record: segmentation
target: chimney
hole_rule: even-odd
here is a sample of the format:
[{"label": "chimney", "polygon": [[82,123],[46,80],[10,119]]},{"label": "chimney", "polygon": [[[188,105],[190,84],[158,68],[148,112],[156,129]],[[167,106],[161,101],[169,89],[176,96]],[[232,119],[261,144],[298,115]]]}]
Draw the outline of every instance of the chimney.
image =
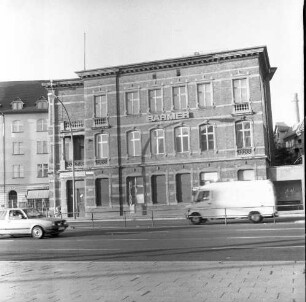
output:
[{"label": "chimney", "polygon": [[292,101],[294,104],[295,102],[294,107],[294,112],[295,118],[295,122],[298,123],[300,122],[299,112],[298,95],[296,92],[294,95],[294,99]]}]

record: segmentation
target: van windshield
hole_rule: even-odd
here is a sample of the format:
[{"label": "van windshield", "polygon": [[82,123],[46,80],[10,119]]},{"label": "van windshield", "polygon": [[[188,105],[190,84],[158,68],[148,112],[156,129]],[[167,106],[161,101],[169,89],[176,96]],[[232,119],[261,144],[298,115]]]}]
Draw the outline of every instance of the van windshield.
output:
[{"label": "van windshield", "polygon": [[195,201],[196,202],[200,202],[204,201],[209,200],[210,195],[210,191],[200,191],[199,190],[198,195]]}]

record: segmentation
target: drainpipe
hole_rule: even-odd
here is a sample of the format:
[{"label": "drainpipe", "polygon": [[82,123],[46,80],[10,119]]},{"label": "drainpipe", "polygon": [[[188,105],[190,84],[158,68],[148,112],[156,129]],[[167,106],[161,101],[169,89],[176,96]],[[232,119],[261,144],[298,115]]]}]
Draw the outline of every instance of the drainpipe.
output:
[{"label": "drainpipe", "polygon": [[5,192],[6,180],[5,178],[6,174],[6,167],[5,162],[6,164],[5,157],[5,117],[3,112],[0,112],[2,116],[3,127],[2,140],[3,162],[3,200],[4,206],[6,203],[6,196]]}]

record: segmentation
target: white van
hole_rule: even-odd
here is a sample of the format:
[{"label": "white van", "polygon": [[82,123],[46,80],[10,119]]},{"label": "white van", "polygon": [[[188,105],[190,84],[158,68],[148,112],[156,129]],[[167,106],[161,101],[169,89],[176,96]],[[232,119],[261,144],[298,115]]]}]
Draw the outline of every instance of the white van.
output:
[{"label": "white van", "polygon": [[201,222],[205,222],[209,219],[228,218],[243,218],[248,217],[250,221],[257,223],[262,221],[264,217],[273,217],[277,216],[277,212],[275,210],[276,200],[273,183],[269,180],[258,180],[254,181],[243,181],[221,182],[212,183],[202,186],[196,188],[193,201],[188,208],[187,217],[194,224],[200,224]]}]

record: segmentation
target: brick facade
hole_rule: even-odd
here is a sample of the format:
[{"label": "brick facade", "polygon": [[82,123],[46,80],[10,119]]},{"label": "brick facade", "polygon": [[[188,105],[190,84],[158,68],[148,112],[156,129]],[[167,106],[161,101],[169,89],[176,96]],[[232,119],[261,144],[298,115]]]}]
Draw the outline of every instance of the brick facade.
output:
[{"label": "brick facade", "polygon": [[[121,213],[132,204],[144,207],[156,207],[160,205],[176,205],[191,201],[191,187],[200,185],[205,179],[205,173],[215,181],[230,181],[248,177],[259,179],[267,179],[267,169],[271,163],[271,149],[273,143],[269,83],[276,69],[270,67],[266,47],[257,47],[218,53],[92,70],[77,72],[79,78],[51,83],[46,86],[49,91],[51,156],[49,165],[51,179],[50,188],[53,205],[61,205],[63,213],[72,211],[69,187],[72,179],[71,166],[67,165],[67,145],[64,141],[70,138],[70,129],[64,126],[67,119],[64,108],[59,102],[58,97],[67,109],[72,123],[74,141],[78,136],[81,146],[76,146],[82,160],[75,160],[76,199],[77,209],[83,216],[92,211],[105,211],[114,209]],[[98,119],[94,101],[100,96],[106,102],[107,116]],[[107,143],[107,158],[97,158],[97,141],[100,134]],[[156,132],[163,136],[160,154],[155,154]],[[151,102],[161,102],[160,112],[153,112]],[[209,101],[207,106],[202,105],[204,86]],[[238,125],[242,128],[243,137],[237,141]],[[233,99],[238,92],[245,101],[241,102]],[[157,100],[150,97],[152,90],[156,90]],[[245,146],[239,146],[241,139]],[[137,150],[140,139],[141,149]],[[183,106],[179,110],[174,107]]]}]

